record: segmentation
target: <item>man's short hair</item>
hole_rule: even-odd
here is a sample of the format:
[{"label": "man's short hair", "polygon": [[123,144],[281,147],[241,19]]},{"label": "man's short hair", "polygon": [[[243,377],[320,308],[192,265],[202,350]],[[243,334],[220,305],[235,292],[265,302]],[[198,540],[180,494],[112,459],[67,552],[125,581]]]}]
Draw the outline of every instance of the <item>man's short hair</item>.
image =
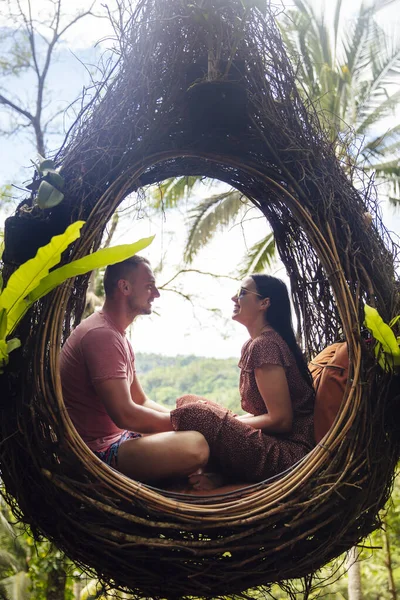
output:
[{"label": "man's short hair", "polygon": [[104,290],[106,296],[112,296],[118,285],[118,281],[122,279],[127,279],[134,269],[135,270],[141,264],[145,264],[150,265],[150,262],[146,258],[136,255],[121,262],[110,265],[106,268],[104,279]]}]

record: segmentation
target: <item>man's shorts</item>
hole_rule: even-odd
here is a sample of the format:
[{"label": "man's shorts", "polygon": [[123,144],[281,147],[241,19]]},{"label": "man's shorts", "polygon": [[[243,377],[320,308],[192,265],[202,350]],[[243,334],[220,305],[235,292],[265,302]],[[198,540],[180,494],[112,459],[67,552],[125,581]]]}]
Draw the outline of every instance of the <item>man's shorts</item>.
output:
[{"label": "man's shorts", "polygon": [[104,462],[113,468],[118,469],[118,453],[120,445],[124,442],[130,439],[134,439],[142,437],[141,434],[129,431],[125,431],[117,441],[112,444],[104,450],[99,452],[94,451],[94,454],[98,457]]}]

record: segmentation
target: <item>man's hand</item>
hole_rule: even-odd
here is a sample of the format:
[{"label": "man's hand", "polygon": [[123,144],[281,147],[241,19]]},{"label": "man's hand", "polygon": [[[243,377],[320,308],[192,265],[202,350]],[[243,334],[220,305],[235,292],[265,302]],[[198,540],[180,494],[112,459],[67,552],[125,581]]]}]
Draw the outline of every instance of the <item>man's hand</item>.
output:
[{"label": "man's hand", "polygon": [[155,433],[169,431],[173,430],[170,418],[169,412],[159,412],[136,403],[132,400],[128,384],[126,379],[121,378],[119,379],[110,379],[94,384],[96,392],[103,403],[109,416],[118,427],[125,429],[142,433]]}]

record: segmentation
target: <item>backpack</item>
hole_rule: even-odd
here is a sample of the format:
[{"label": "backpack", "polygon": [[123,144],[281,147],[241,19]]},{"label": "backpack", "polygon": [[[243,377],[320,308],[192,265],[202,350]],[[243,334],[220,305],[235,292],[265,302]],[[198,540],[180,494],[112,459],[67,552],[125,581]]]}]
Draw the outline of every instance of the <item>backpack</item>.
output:
[{"label": "backpack", "polygon": [[339,410],[347,384],[348,376],[349,360],[347,342],[339,342],[328,346],[311,361],[308,366],[312,376],[316,395],[315,399],[314,420],[314,431],[316,442],[320,442],[332,425]]}]

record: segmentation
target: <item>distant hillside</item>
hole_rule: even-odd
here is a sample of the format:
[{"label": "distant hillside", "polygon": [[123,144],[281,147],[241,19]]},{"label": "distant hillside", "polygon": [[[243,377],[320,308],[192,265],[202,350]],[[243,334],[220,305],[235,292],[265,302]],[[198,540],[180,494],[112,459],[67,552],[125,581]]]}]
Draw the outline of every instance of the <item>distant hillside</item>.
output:
[{"label": "distant hillside", "polygon": [[240,411],[240,398],[238,389],[239,381],[239,371],[236,359],[225,359],[203,358],[191,355],[187,356],[169,357],[157,354],[147,354],[135,353],[136,361],[136,368],[143,388],[148,397],[169,407],[175,406],[176,398],[188,393],[192,393],[204,396],[236,411]]}]

